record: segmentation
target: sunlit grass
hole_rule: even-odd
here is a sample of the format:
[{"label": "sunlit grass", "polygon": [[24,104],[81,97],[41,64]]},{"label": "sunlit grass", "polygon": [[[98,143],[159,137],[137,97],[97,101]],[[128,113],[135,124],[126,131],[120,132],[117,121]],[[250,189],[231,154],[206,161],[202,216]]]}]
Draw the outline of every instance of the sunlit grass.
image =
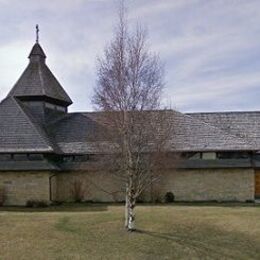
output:
[{"label": "sunlit grass", "polygon": [[192,206],[183,205],[175,206],[137,206],[137,231],[132,233],[126,232],[123,226],[124,209],[122,205],[102,205],[73,205],[42,209],[8,208],[0,210],[0,259],[206,259],[260,259],[260,207],[254,207],[206,205],[202,206],[198,205]]}]

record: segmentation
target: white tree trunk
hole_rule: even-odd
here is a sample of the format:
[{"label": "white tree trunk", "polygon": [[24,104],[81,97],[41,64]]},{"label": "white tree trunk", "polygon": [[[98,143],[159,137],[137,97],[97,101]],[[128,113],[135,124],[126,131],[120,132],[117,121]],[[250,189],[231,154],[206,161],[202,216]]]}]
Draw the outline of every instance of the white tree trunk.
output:
[{"label": "white tree trunk", "polygon": [[133,182],[131,177],[130,179],[129,189],[128,196],[128,208],[129,210],[128,215],[129,213],[128,220],[128,231],[134,231],[135,229],[135,216],[134,212],[135,204],[135,197],[133,186]]},{"label": "white tree trunk", "polygon": [[134,204],[130,203],[129,208],[129,213],[128,226],[128,230],[130,231],[134,231],[135,229],[135,221],[134,208]]},{"label": "white tree trunk", "polygon": [[128,192],[128,188],[126,188],[125,201],[125,228],[129,229],[128,228],[129,216],[129,201]]}]

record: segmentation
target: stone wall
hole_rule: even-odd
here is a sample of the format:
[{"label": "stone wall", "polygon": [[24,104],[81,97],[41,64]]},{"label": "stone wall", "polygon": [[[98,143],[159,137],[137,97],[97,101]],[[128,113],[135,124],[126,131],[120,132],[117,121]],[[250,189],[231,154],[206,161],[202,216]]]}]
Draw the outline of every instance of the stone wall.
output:
[{"label": "stone wall", "polygon": [[122,201],[124,198],[122,191],[123,186],[121,182],[109,174],[105,172],[101,171],[94,171],[92,172],[87,171],[83,172],[70,172],[58,173],[56,176],[56,192],[55,199],[58,201],[72,201],[75,194],[75,189],[81,186],[84,194],[84,200],[90,201],[103,202],[107,202]]},{"label": "stone wall", "polygon": [[46,172],[0,172],[0,188],[4,187],[5,199],[5,205],[25,205],[28,200],[43,200],[49,203],[49,179],[50,173]]},{"label": "stone wall", "polygon": [[[145,201],[156,200],[163,200],[165,193],[169,191],[174,193],[176,201],[245,201],[254,199],[254,169],[239,169],[212,169],[165,171],[159,182],[155,184],[147,190],[143,197]],[[124,193],[121,191],[125,188],[122,183],[109,173],[102,171],[86,171],[84,172],[66,172],[58,173],[52,179],[52,196],[53,200],[64,201],[72,201],[75,194],[75,189],[82,188],[83,200],[101,202],[124,201]],[[6,199],[5,205],[25,205],[28,200],[39,200],[50,201],[50,193],[49,178],[52,174],[48,172],[0,172],[0,187],[4,187],[5,191]]]},{"label": "stone wall", "polygon": [[[165,193],[169,191],[173,192],[177,201],[239,201],[254,200],[254,169],[201,169],[199,170],[189,170],[167,171],[163,173],[163,176],[157,184],[152,186],[143,196],[144,200],[163,200]],[[58,173],[56,179],[57,188],[55,198],[60,201],[67,201],[72,200],[73,188],[75,182],[80,182],[84,188],[85,192],[84,197],[85,200],[100,201],[120,201],[124,200],[124,195],[120,191],[125,186],[112,176],[105,172],[100,172],[70,172]]]},{"label": "stone wall", "polygon": [[243,169],[207,169],[185,170],[179,170],[175,172],[171,171],[165,172],[164,178],[161,178],[159,183],[152,188],[161,196],[162,196],[169,191],[173,192],[177,201],[210,201],[214,200],[219,201],[239,201],[254,200],[254,169]]}]

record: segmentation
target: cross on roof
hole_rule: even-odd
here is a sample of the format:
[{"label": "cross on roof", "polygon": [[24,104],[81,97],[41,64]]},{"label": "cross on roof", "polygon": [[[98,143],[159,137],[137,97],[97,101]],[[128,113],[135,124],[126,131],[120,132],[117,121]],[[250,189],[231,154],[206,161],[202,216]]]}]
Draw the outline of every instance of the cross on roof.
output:
[{"label": "cross on roof", "polygon": [[40,42],[39,41],[39,27],[37,23],[36,28],[36,43]]}]

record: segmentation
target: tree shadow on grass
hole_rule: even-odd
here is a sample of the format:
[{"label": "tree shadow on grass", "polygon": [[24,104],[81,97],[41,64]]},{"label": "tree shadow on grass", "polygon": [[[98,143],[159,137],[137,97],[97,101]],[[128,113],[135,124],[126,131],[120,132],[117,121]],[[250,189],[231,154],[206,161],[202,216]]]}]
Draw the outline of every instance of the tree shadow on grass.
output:
[{"label": "tree shadow on grass", "polygon": [[[145,230],[137,229],[136,228],[135,232],[141,234],[149,236],[155,239],[163,240],[166,242],[174,242],[182,247],[194,252],[198,256],[201,258],[205,258],[209,257],[215,259],[235,259],[237,253],[240,254],[239,252],[241,249],[241,255],[249,257],[255,257],[256,255],[260,256],[260,252],[255,246],[254,241],[250,241],[250,239],[243,237],[243,239],[239,239],[237,235],[232,234],[238,239],[234,239],[233,243],[228,243],[224,240],[221,239],[221,237],[226,237],[226,234],[218,234],[219,237],[214,239],[212,236],[210,231],[208,231],[210,235],[207,237],[206,235],[203,237],[188,233],[181,235],[180,232],[172,233],[164,233]],[[238,246],[242,243],[246,244],[248,248],[246,251]],[[216,230],[212,230],[212,233],[216,233]]]},{"label": "tree shadow on grass", "polygon": [[68,213],[72,212],[98,212],[107,211],[108,209],[108,205],[104,204],[96,204],[88,203],[90,204],[82,203],[68,203],[56,206],[51,206],[40,208],[31,208],[22,206],[18,206],[0,207],[0,212],[22,212],[26,213],[26,212],[30,213],[43,212],[51,213],[64,212]]}]

